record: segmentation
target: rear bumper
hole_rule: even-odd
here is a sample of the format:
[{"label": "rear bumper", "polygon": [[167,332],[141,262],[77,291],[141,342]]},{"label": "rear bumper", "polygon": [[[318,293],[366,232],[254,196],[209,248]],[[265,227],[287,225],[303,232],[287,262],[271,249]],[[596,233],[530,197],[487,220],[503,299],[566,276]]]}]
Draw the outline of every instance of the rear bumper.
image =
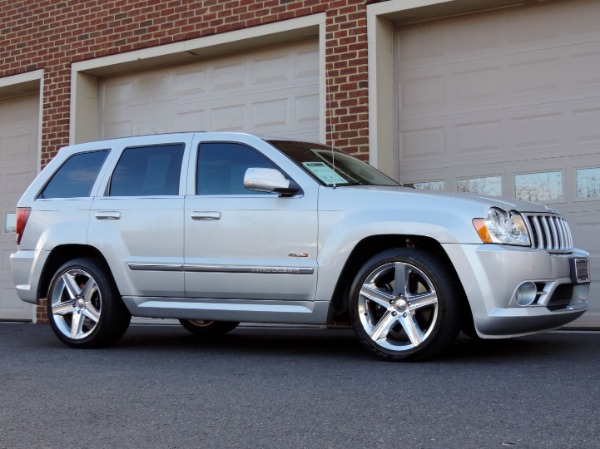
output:
[{"label": "rear bumper", "polygon": [[10,255],[10,259],[13,281],[18,297],[27,303],[36,304],[38,299],[38,285],[41,274],[41,267],[43,267],[45,260],[39,260],[48,254],[47,253],[33,250],[19,251]]},{"label": "rear bumper", "polygon": [[[466,294],[472,311],[475,328],[481,338],[504,338],[518,336],[560,327],[580,317],[588,308],[587,299],[589,288],[589,282],[578,282],[573,275],[573,258],[586,259],[590,256],[585,251],[575,250],[569,254],[552,254],[542,251],[524,248],[494,245],[445,245],[444,248],[453,262]],[[521,305],[517,293],[523,285],[531,286],[533,290],[531,300],[525,305]]]}]

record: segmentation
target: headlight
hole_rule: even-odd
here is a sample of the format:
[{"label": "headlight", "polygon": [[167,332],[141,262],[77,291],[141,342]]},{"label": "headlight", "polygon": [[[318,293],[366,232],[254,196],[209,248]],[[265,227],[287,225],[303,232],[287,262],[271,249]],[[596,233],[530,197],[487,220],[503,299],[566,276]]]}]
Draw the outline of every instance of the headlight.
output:
[{"label": "headlight", "polygon": [[490,243],[516,245],[527,246],[531,246],[529,235],[523,218],[518,212],[512,211],[507,212],[498,208],[491,208],[488,212],[487,218],[483,219],[479,218],[472,221],[481,239],[485,243]]}]

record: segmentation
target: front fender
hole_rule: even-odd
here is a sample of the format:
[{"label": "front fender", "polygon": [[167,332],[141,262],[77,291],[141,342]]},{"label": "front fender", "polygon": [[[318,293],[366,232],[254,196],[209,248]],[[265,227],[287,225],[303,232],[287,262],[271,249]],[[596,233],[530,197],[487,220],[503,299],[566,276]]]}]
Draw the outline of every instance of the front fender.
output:
[{"label": "front fender", "polygon": [[[423,237],[445,244],[455,243],[468,237],[464,235],[464,229],[474,229],[470,222],[461,217],[451,214],[436,214],[437,223],[430,217],[419,215],[413,211],[393,211],[372,209],[367,211],[363,210],[350,213],[332,210],[319,212],[320,231],[319,236],[319,284],[317,290],[317,299],[327,300],[332,297],[338,281],[346,263],[353,251],[360,242],[368,238],[380,236],[400,236]],[[390,246],[394,245],[391,241]]]}]

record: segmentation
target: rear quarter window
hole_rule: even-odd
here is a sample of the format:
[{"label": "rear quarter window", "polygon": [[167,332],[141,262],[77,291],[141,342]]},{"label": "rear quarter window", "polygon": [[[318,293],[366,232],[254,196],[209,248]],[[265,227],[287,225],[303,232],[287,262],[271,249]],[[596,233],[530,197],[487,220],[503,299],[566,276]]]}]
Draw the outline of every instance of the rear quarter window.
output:
[{"label": "rear quarter window", "polygon": [[75,154],[68,158],[58,170],[54,174],[37,197],[43,199],[66,198],[89,197],[90,193],[99,172],[110,150],[100,150],[91,152]]}]

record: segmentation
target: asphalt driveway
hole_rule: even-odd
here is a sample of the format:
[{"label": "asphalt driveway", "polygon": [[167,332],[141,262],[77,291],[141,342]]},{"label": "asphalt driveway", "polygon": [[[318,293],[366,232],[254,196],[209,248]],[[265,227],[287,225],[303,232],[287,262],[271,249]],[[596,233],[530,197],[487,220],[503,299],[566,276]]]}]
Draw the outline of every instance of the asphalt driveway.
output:
[{"label": "asphalt driveway", "polygon": [[504,341],[480,343],[461,337],[446,357],[427,363],[393,363],[377,361],[361,348],[350,331],[298,328],[242,327],[219,339],[208,340],[196,337],[178,326],[133,325],[115,348],[96,350],[76,350],[65,347],[54,337],[48,326],[19,323],[0,323],[0,448],[371,448],[600,448],[598,404],[600,397],[600,332],[554,332]]}]

